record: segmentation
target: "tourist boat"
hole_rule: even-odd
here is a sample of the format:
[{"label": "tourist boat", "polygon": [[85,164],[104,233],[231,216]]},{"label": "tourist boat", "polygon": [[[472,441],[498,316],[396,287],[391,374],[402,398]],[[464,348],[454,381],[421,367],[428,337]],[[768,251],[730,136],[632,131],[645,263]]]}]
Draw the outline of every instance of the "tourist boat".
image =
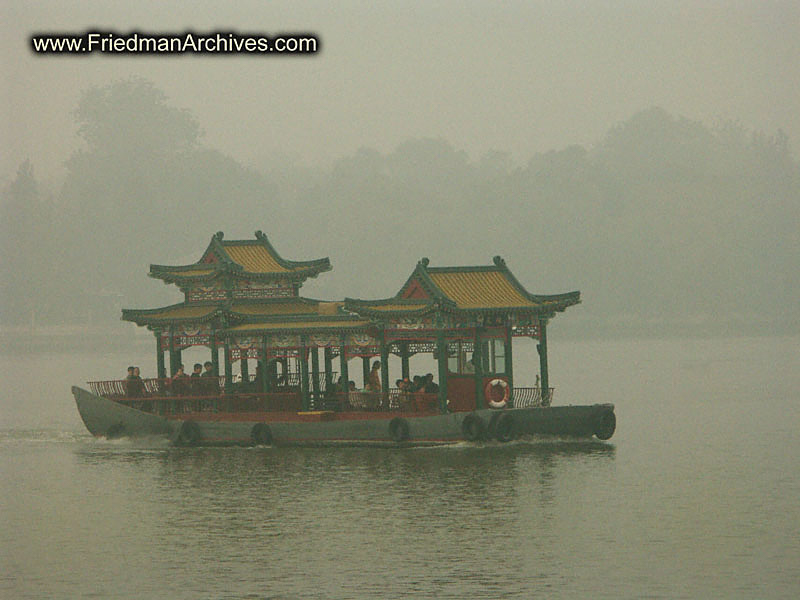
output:
[{"label": "tourist boat", "polygon": [[[548,376],[547,324],[556,314],[580,302],[580,292],[537,296],[525,290],[499,256],[487,267],[434,267],[423,257],[395,296],[378,300],[323,301],[300,296],[302,282],[332,269],[328,258],[294,262],[282,258],[260,230],[252,240],[225,240],[221,231],[215,234],[197,263],[180,266],[150,265],[150,276],[177,286],[184,294],[184,302],[155,309],[123,309],[121,317],[155,333],[157,378],[89,382],[89,390],[72,387],[80,416],[92,435],[107,437],[164,436],[177,445],[259,445],[314,444],[415,445],[491,441],[507,442],[516,438],[549,436],[609,439],[617,427],[613,404],[555,406]],[[513,340],[520,338],[535,340],[540,366],[534,388],[514,385]],[[188,347],[207,348],[206,373],[199,377],[176,376]],[[436,375],[427,374],[421,385],[413,386],[410,362],[426,356]],[[351,379],[360,359],[361,390]],[[393,376],[399,387],[389,385]]]}]

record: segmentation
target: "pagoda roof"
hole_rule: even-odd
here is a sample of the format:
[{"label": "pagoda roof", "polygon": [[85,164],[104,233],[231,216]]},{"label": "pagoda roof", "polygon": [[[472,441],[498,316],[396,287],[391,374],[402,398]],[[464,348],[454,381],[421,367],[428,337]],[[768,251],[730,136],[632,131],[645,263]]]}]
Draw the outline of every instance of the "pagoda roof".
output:
[{"label": "pagoda roof", "polygon": [[484,266],[446,267],[430,267],[427,257],[422,259],[397,295],[391,298],[369,301],[348,298],[344,301],[346,310],[365,316],[380,317],[412,317],[439,310],[447,312],[521,312],[547,315],[565,310],[569,306],[580,303],[580,292],[576,291],[557,295],[537,295],[529,293],[513,275],[502,258],[498,256],[493,259],[493,265]]},{"label": "pagoda roof", "polygon": [[180,303],[160,308],[148,309],[122,309],[122,320],[131,321],[139,325],[148,325],[152,326],[176,324],[191,322],[201,323],[209,321],[221,313],[223,307],[218,304],[211,305],[209,304],[203,305]]},{"label": "pagoda roof", "polygon": [[296,317],[309,318],[330,317],[344,314],[341,308],[343,302],[330,302],[298,297],[293,298],[262,300],[241,300],[230,302],[181,303],[155,309],[123,309],[122,319],[149,326],[168,326],[172,324],[203,323],[225,314],[235,321],[249,322],[267,319],[284,319]]},{"label": "pagoda roof", "polygon": [[186,265],[172,266],[151,264],[149,275],[169,283],[200,282],[212,280],[222,275],[230,275],[240,278],[258,280],[278,280],[301,281],[331,269],[330,261],[328,257],[306,261],[290,261],[281,257],[261,231],[256,231],[254,240],[224,240],[223,232],[217,232],[212,238],[205,252],[197,263]]}]

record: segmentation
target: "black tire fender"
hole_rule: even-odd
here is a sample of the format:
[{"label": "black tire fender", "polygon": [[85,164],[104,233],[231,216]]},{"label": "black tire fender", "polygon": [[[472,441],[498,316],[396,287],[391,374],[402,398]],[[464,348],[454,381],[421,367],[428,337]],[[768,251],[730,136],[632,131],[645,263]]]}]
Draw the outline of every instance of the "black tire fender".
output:
[{"label": "black tire fender", "polygon": [[513,440],[516,436],[516,422],[514,416],[508,411],[498,415],[494,428],[495,438],[499,441],[505,443]]},{"label": "black tire fender", "polygon": [[251,439],[254,444],[268,446],[272,445],[273,439],[272,433],[270,427],[265,423],[258,423],[251,429]]},{"label": "black tire fender", "polygon": [[410,438],[410,429],[408,421],[405,419],[397,417],[392,420],[389,425],[389,433],[393,441],[398,443],[406,441]]},{"label": "black tire fender", "polygon": [[201,440],[202,436],[199,425],[193,421],[184,421],[180,428],[177,439],[177,444],[183,446],[194,446]]},{"label": "black tire fender", "polygon": [[596,419],[594,434],[597,438],[603,441],[610,439],[614,434],[616,427],[616,418],[613,410],[606,409],[599,413]]},{"label": "black tire fender", "polygon": [[479,415],[469,414],[464,419],[462,423],[462,433],[465,439],[470,442],[483,440],[485,438],[487,429],[486,422]]}]

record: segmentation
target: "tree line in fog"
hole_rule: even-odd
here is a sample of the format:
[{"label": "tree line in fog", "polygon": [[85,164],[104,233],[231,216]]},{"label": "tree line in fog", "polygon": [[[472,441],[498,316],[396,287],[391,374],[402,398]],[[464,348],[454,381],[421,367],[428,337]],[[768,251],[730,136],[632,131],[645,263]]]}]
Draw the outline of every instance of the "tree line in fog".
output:
[{"label": "tree line in fog", "polygon": [[[82,143],[68,159],[66,176],[54,193],[44,193],[38,184],[34,157],[21,163],[17,175],[2,188],[3,258],[0,304],[2,326],[118,321],[120,307],[153,307],[181,300],[180,293],[146,277],[149,263],[180,264],[197,261],[213,232],[224,230],[227,238],[248,238],[261,228],[285,258],[298,260],[330,256],[334,269],[302,289],[306,295],[334,299],[346,296],[368,298],[393,296],[422,256],[429,256],[432,265],[487,264],[499,253],[530,292],[549,294],[581,289],[584,305],[577,311],[577,323],[607,330],[635,326],[652,331],[701,324],[782,330],[799,327],[800,168],[782,131],[769,136],[732,122],[711,126],[654,108],[635,114],[590,147],[572,146],[535,155],[523,165],[498,150],[474,160],[442,139],[411,139],[385,154],[365,147],[325,168],[286,163],[247,167],[202,143],[202,127],[190,112],[171,106],[162,92],[144,80],[129,80],[85,91],[74,113]],[[536,123],[520,123],[535,135]]]}]

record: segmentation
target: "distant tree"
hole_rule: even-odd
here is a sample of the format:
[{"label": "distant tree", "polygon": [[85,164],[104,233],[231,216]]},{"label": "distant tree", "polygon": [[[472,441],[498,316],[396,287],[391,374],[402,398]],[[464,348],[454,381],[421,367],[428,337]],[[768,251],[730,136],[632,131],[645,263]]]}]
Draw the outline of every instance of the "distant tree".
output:
[{"label": "distant tree", "polygon": [[0,219],[2,230],[0,237],[3,267],[0,276],[0,318],[3,323],[31,323],[38,324],[47,319],[51,295],[53,254],[56,250],[52,237],[52,210],[49,202],[41,198],[33,167],[27,159],[20,165],[15,178],[3,191]]},{"label": "distant tree", "polygon": [[109,309],[107,301],[93,296],[92,290],[106,290],[108,298],[123,295],[125,304],[149,305],[175,298],[162,287],[140,285],[151,262],[173,262],[204,245],[213,231],[264,228],[263,221],[257,213],[269,213],[269,207],[264,202],[269,196],[263,177],[219,152],[200,145],[201,129],[196,119],[188,111],[171,106],[164,93],[145,80],[129,79],[90,89],[83,94],[74,113],[85,146],[70,157],[61,196],[67,242],[64,260],[73,277],[69,281],[81,302],[97,303],[99,312],[110,317],[116,309]]}]

